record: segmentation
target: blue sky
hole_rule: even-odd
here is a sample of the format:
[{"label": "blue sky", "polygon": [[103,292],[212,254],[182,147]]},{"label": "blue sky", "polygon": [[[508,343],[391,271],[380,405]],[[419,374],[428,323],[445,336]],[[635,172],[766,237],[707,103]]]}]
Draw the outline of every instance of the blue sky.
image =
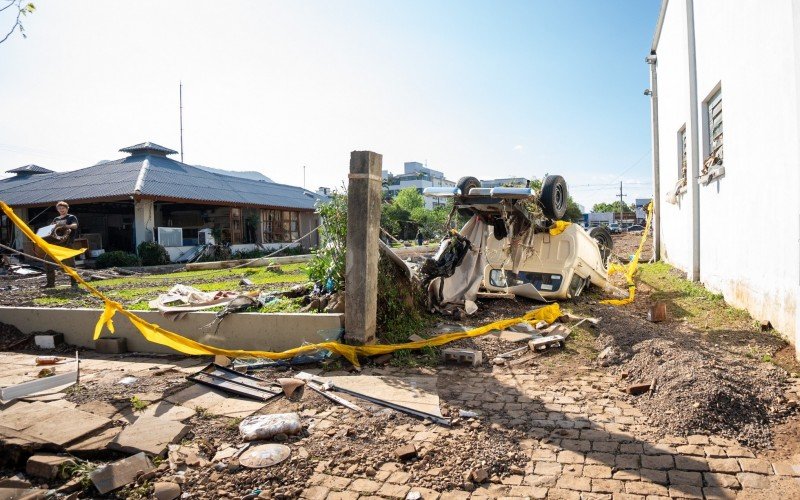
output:
[{"label": "blue sky", "polygon": [[[469,174],[480,178],[563,174],[576,200],[589,208],[596,201],[612,201],[621,179],[628,200],[651,195],[649,99],[641,94],[648,85],[647,53],[658,13],[659,0],[482,2],[385,1],[187,2],[60,2],[44,0],[26,21],[27,40],[16,35],[0,46],[0,170],[33,163],[61,171],[89,166],[100,160],[123,157],[117,149],[147,140],[179,149],[178,82],[184,83],[184,143],[186,162],[234,170],[259,170],[278,182],[302,185],[305,164],[307,188],[343,185],[351,150],[369,149],[383,154],[383,168],[399,173],[404,161],[422,161],[453,179]],[[0,27],[13,22],[0,16]]]}]

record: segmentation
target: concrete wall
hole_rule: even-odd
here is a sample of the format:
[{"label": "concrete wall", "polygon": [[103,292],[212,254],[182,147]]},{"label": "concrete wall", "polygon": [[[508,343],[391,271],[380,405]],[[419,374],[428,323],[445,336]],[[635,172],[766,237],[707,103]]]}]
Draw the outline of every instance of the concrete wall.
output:
[{"label": "concrete wall", "polygon": [[[243,313],[231,314],[222,321],[216,335],[213,328],[203,328],[216,318],[213,312],[190,312],[185,319],[173,322],[154,311],[137,311],[136,315],[163,328],[199,342],[216,347],[232,349],[282,351],[308,343],[318,343],[334,335],[343,327],[344,314],[277,314]],[[22,308],[0,307],[0,322],[13,325],[26,334],[51,330],[64,334],[66,343],[83,347],[94,348],[93,334],[95,325],[103,311],[96,309],[71,309],[26,307]],[[116,332],[113,336],[126,338],[129,351],[149,353],[175,353],[171,349],[147,341],[128,319],[118,313],[114,319]],[[104,330],[103,336],[112,336],[108,331]]]},{"label": "concrete wall", "polygon": [[[722,88],[725,176],[699,187],[700,280],[710,289],[723,293],[729,304],[746,309],[758,320],[768,320],[792,342],[798,333],[797,304],[800,263],[800,208],[798,204],[800,189],[800,105],[798,33],[800,26],[799,8],[789,0],[731,2],[723,0],[694,1],[697,76],[698,130],[687,135],[691,150],[696,147],[701,164],[709,153],[706,101],[717,88]],[[685,123],[690,131],[690,92],[685,0],[669,1],[657,52],[660,155],[662,258],[688,272],[692,271],[691,190],[679,197],[677,206],[666,203],[666,193],[673,189],[679,173],[678,132]]]}]

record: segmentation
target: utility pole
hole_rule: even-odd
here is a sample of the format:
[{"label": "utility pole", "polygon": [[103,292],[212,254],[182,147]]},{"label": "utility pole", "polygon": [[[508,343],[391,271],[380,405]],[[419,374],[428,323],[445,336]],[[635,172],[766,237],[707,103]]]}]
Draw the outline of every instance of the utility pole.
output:
[{"label": "utility pole", "polygon": [[182,113],[183,108],[182,105],[182,81],[179,81],[179,99],[180,121],[180,148],[181,162],[184,163],[183,140],[183,136]]},{"label": "utility pole", "polygon": [[620,227],[622,227],[623,218],[624,204],[623,197],[627,196],[623,194],[622,185],[622,181],[620,181],[620,191],[619,195],[620,199]]}]

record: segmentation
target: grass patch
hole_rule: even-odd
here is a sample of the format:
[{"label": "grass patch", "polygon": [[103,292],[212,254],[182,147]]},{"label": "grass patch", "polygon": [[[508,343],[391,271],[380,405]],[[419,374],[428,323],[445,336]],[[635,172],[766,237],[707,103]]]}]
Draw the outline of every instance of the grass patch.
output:
[{"label": "grass patch", "polygon": [[141,400],[136,396],[132,396],[130,400],[131,405],[134,411],[142,411],[148,407],[150,403],[146,401]]},{"label": "grass patch", "polygon": [[66,298],[58,297],[51,297],[40,297],[33,300],[34,304],[38,306],[53,307],[58,307],[66,305],[70,303],[70,299]]},{"label": "grass patch", "polygon": [[745,325],[749,326],[752,320],[746,311],[734,308],[728,305],[721,294],[714,293],[708,290],[700,283],[690,281],[681,276],[679,272],[668,264],[661,262],[650,264],[643,264],[639,266],[638,280],[652,288],[651,297],[653,301],[663,301],[667,303],[670,315],[674,318],[687,320],[691,326],[700,329],[710,330],[739,329]]}]

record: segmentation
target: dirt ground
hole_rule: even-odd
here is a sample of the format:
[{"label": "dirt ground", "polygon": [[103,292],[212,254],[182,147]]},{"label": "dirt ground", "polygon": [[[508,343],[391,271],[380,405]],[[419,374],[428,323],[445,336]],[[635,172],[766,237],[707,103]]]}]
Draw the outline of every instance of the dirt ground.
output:
[{"label": "dirt ground", "polygon": [[[449,427],[434,424],[353,398],[368,414],[357,414],[307,389],[299,402],[280,398],[269,403],[257,413],[298,412],[304,424],[301,434],[275,438],[292,449],[290,460],[266,469],[246,469],[234,459],[171,469],[166,459],[155,474],[110,497],[143,498],[150,496],[157,481],[178,482],[186,498],[406,498],[478,498],[623,498],[800,498],[800,419],[797,414],[800,386],[793,350],[776,332],[763,332],[757,323],[665,265],[643,265],[637,278],[637,300],[619,308],[600,303],[603,298],[592,290],[561,308],[577,316],[599,318],[598,324],[574,327],[563,348],[512,357],[512,363],[495,363],[495,357],[523,345],[489,335],[461,340],[446,346],[479,349],[484,362],[477,367],[441,364],[437,352],[415,352],[378,365],[366,360],[361,374],[399,377],[436,375],[442,413],[453,421]],[[64,399],[71,404],[101,401],[130,408],[132,396],[156,402],[192,385],[171,358],[162,358],[157,369],[142,370],[134,361],[117,371],[99,370],[76,391],[69,392]],[[243,443],[238,434],[239,419],[212,415],[201,408],[187,421],[192,431],[181,441],[209,461],[218,450]],[[477,314],[459,322],[440,317],[418,335],[425,337],[522,315],[539,305],[525,299],[480,301]],[[267,382],[305,370],[326,375],[348,375],[348,363],[337,361],[325,366],[271,368],[253,373]],[[0,349],[17,353],[41,354],[9,327],[0,328]],[[46,481],[26,476],[17,466],[0,470],[0,480],[20,475],[37,486],[58,487],[64,480]],[[668,317],[664,323],[649,323],[646,311],[656,302],[666,302]],[[654,389],[638,397],[627,393],[628,385],[654,381]],[[418,451],[413,459],[398,459],[394,450],[411,443]],[[123,456],[113,452],[85,458],[97,465]],[[118,382],[123,376],[135,373],[138,380],[129,386]],[[89,488],[82,498],[103,498]],[[475,411],[475,417],[459,417],[460,410]]]}]

